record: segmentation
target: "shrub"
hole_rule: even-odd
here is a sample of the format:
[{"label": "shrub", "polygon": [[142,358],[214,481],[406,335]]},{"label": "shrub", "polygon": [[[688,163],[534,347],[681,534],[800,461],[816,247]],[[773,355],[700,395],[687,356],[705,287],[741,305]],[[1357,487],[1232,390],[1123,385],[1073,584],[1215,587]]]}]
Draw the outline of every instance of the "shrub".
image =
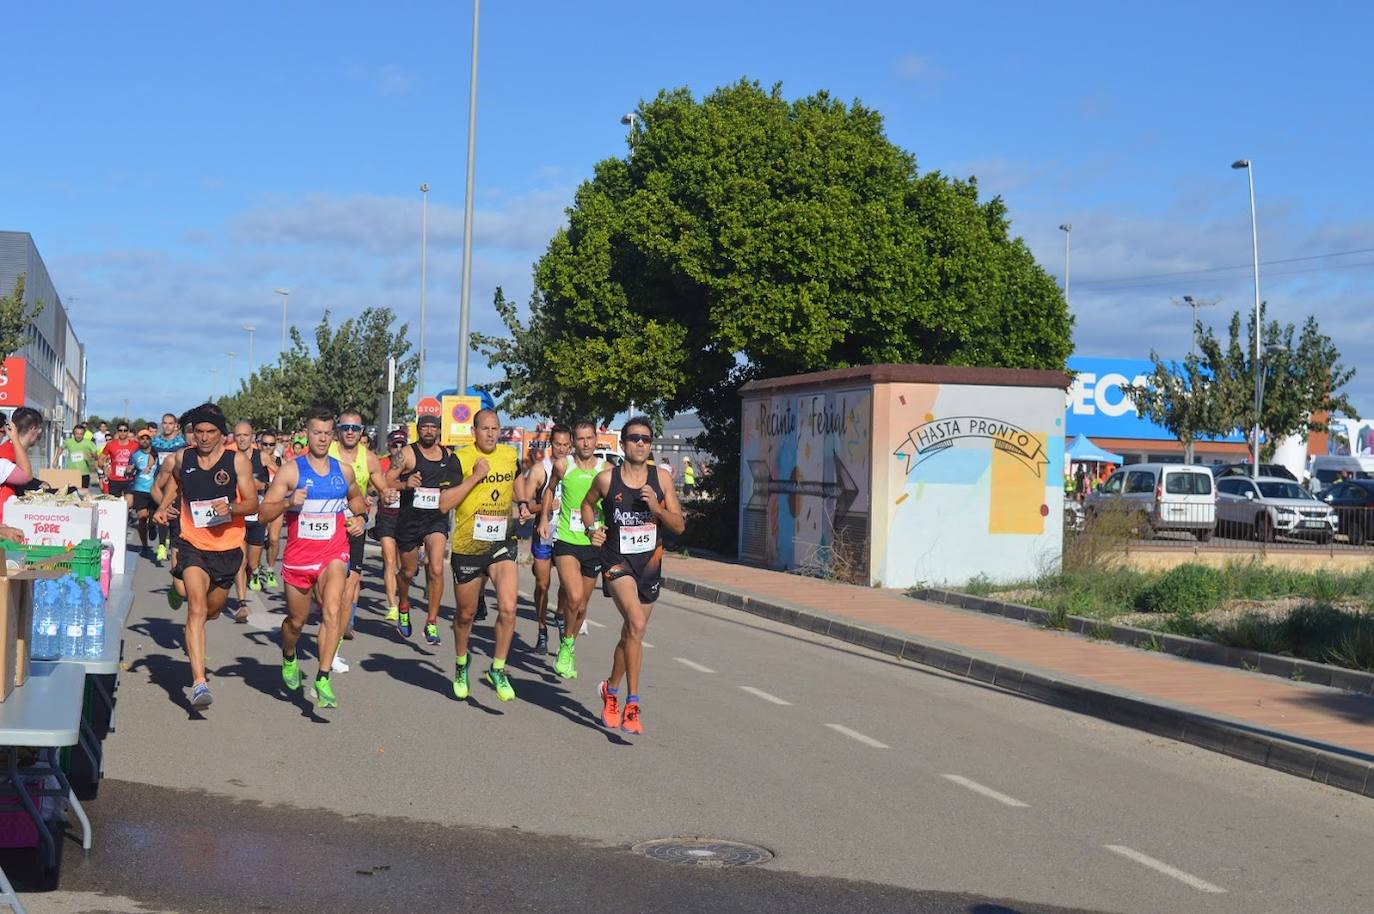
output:
[{"label": "shrub", "polygon": [[1203,565],[1190,563],[1174,568],[1142,591],[1138,597],[1137,606],[1141,611],[1189,615],[1219,607],[1228,595],[1227,576],[1223,571]]}]

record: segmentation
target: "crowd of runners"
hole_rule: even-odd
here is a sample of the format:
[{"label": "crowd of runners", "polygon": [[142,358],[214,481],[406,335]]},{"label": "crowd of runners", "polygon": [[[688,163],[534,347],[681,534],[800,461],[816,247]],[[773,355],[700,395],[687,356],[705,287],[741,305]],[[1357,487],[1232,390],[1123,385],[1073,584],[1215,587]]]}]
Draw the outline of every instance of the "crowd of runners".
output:
[{"label": "crowd of runners", "polygon": [[[397,637],[410,639],[417,624],[428,645],[444,642],[439,626],[447,574],[453,578],[454,697],[467,700],[475,679],[470,641],[473,624],[486,616],[486,588],[495,594],[492,653],[480,678],[501,702],[517,699],[508,665],[517,627],[519,529],[529,527],[536,634],[532,650],[541,663],[549,654],[549,624],[559,631],[554,672],[565,681],[578,678],[576,639],[585,632],[588,602],[599,581],[624,620],[607,675],[596,687],[605,727],[643,733],[639,692],[643,637],[660,588],[663,535],[683,533],[685,519],[668,471],[652,462],[653,430],[647,418],[630,418],[621,431],[622,460],[614,466],[597,455],[595,423],[583,421],[553,426],[546,454],[526,467],[515,447],[501,443],[497,413],[483,409],[473,417],[473,444],[454,449],[441,444],[438,417],[419,417],[413,442],[405,429],[387,432],[384,456],[371,451],[360,413],[311,409],[303,429],[289,439],[241,420],[232,425],[217,405],[206,403],[132,435],[122,423],[101,453],[115,494],[125,497],[135,515],[142,554],[170,567],[169,605],[186,613],[184,648],[191,666],[190,706],[202,712],[214,701],[206,675],[206,623],[225,612],[235,592],[234,621],[249,621],[247,591],[284,591],[286,613],[280,625],[281,681],[291,693],[305,687],[318,708],[339,707],[332,676],[350,669],[339,652],[342,641],[353,638],[368,535],[380,545],[385,614]],[[315,622],[317,669],[312,679],[303,675],[296,648],[310,623]],[[556,602],[549,609],[554,571],[558,579]],[[421,604],[410,603],[416,586],[423,592]]]}]

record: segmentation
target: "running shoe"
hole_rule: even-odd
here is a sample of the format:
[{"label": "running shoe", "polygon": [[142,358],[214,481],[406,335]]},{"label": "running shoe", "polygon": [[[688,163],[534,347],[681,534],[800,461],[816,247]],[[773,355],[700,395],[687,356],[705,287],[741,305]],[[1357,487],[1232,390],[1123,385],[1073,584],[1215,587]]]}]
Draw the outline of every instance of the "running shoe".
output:
[{"label": "running shoe", "polygon": [[350,626],[346,630],[342,636],[344,640],[354,640],[355,636],[354,629]]},{"label": "running shoe", "polygon": [[209,707],[213,703],[213,698],[206,682],[200,682],[193,687],[190,702],[192,708],[196,710],[202,710]]},{"label": "running shoe", "polygon": [[548,634],[546,629],[541,629],[538,633],[535,646],[535,651],[540,657],[547,655],[548,641]]},{"label": "running shoe", "polygon": [[441,643],[438,631],[437,625],[433,623],[426,623],[424,630],[424,635],[426,642],[433,645],[437,645]]},{"label": "running shoe", "polygon": [[412,635],[412,627],[409,614],[408,612],[399,612],[398,617],[398,628],[403,637],[408,638]]},{"label": "running shoe", "polygon": [[156,552],[156,559],[160,562],[166,560],[168,553],[166,543],[159,543]]},{"label": "running shoe", "polygon": [[315,699],[317,706],[321,708],[338,708],[338,703],[332,688],[330,680],[317,678],[314,683]]},{"label": "running shoe", "polygon": [[584,620],[581,625],[579,631],[579,636],[585,636],[589,634],[588,622]]},{"label": "running shoe", "polygon": [[572,662],[572,649],[566,639],[560,641],[557,653],[557,658],[554,665],[554,669],[555,673],[564,678],[572,678],[569,669]]},{"label": "running shoe", "polygon": [[453,693],[456,698],[460,700],[467,700],[469,692],[468,663],[457,665],[453,687]]},{"label": "running shoe", "polygon": [[621,713],[618,701],[618,696],[609,694],[607,690],[607,680],[601,680],[598,685],[598,693],[603,702],[602,720],[605,727],[612,730],[620,728],[621,723]]},{"label": "running shoe", "polygon": [[167,593],[167,601],[170,608],[174,611],[179,610],[184,602],[184,598],[176,589],[174,585],[169,585]]},{"label": "running shoe", "polygon": [[395,606],[391,606],[388,610],[385,616],[385,621],[390,622],[397,622],[399,619],[399,609]]},{"label": "running shoe", "polygon": [[624,711],[622,727],[625,732],[642,735],[643,731],[640,716],[640,706],[638,702],[628,702]]},{"label": "running shoe", "polygon": [[336,652],[332,662],[331,669],[331,673],[346,673],[350,671],[350,666],[342,656]]},{"label": "running shoe", "polygon": [[261,571],[256,569],[249,578],[248,587],[251,591],[257,592],[262,590]]},{"label": "running shoe", "polygon": [[474,617],[474,621],[477,622],[485,621],[488,617],[489,613],[484,601],[478,605],[478,607]]},{"label": "running shoe", "polygon": [[249,620],[250,611],[247,606],[241,602],[232,617],[234,622],[240,624],[246,624]]},{"label": "running shoe", "polygon": [[273,589],[277,589],[280,585],[278,578],[274,570],[269,568],[265,571],[264,580],[264,586]]},{"label": "running shoe", "polygon": [[501,701],[512,701],[517,696],[504,668],[497,670],[493,668],[488,670],[485,678],[488,683],[492,685]]},{"label": "running shoe", "polygon": [[284,657],[282,665],[282,678],[285,685],[288,690],[293,691],[298,690],[301,686],[301,675],[297,658],[285,659]]},{"label": "running shoe", "polygon": [[569,679],[575,679],[579,676],[576,667],[575,648],[575,644],[570,643],[568,646],[568,657],[565,667],[565,677]]}]

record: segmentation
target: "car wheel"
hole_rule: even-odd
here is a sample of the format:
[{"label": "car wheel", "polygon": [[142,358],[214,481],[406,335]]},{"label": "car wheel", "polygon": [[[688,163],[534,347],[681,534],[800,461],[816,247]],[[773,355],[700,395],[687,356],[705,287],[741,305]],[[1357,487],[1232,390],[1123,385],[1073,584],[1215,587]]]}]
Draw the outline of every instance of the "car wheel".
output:
[{"label": "car wheel", "polygon": [[1208,543],[1212,538],[1213,534],[1213,530],[1208,529],[1206,530],[1197,530],[1193,532],[1197,540],[1202,543]]},{"label": "car wheel", "polygon": [[1325,533],[1320,535],[1316,539],[1316,541],[1319,545],[1326,546],[1330,545],[1334,539],[1334,535],[1330,533]]},{"label": "car wheel", "polygon": [[1255,536],[1258,541],[1265,543],[1269,543],[1274,541],[1274,531],[1267,513],[1258,515],[1255,522]]},{"label": "car wheel", "polygon": [[1366,540],[1367,535],[1362,523],[1356,523],[1351,524],[1348,534],[1350,544],[1354,546],[1362,546]]}]

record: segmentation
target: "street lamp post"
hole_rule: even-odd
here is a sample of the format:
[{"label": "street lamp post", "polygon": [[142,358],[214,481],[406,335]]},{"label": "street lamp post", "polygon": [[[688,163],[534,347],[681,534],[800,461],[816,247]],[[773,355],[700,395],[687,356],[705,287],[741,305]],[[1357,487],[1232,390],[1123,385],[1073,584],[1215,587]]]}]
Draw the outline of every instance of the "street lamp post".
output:
[{"label": "street lamp post", "polygon": [[465,395],[467,389],[469,333],[474,178],[476,130],[480,0],[473,0],[473,14],[470,83],[463,245],[457,388],[459,397]]},{"label": "street lamp post", "polygon": [[1064,293],[1067,306],[1070,302],[1070,243],[1072,228],[1072,223],[1060,224],[1058,228],[1065,233],[1064,244]]},{"label": "street lamp post", "polygon": [[[636,124],[641,120],[635,112],[628,112],[621,116],[620,123],[628,129],[628,135],[631,145],[633,142]],[[636,416],[635,402],[632,396],[629,405],[627,420]]]},{"label": "street lamp post", "polygon": [[1260,282],[1254,183],[1252,162],[1248,159],[1240,159],[1232,163],[1232,169],[1245,169],[1248,178],[1252,235],[1253,270],[1254,283],[1255,403],[1255,410],[1252,476],[1256,478],[1259,474],[1260,452],[1260,431],[1263,390],[1263,380],[1261,376],[1261,339],[1263,330],[1261,320]]},{"label": "street lamp post", "polygon": [[420,257],[420,285],[419,330],[418,390],[420,398],[425,395],[425,362],[426,358],[425,341],[427,272],[427,195],[430,186],[426,183],[422,183],[419,188],[422,194],[422,239]]},{"label": "street lamp post", "polygon": [[253,350],[253,335],[256,329],[254,325],[248,324],[244,324],[240,326],[248,335],[248,373],[251,377],[254,369]]},{"label": "street lamp post", "polygon": [[226,372],[226,396],[230,395],[231,391],[230,387],[235,370],[234,360],[237,354],[236,352],[226,350],[225,354],[228,360],[228,366]]},{"label": "street lamp post", "polygon": [[[279,369],[284,370],[284,356],[286,343],[287,323],[287,308],[289,300],[289,289],[275,288],[274,292],[282,296],[283,306],[281,346],[279,354]],[[281,407],[279,406],[277,429],[281,430],[283,426],[283,416]]]},{"label": "street lamp post", "polygon": [[1175,304],[1191,308],[1192,313],[1190,354],[1195,357],[1196,355],[1198,308],[1212,306],[1219,303],[1215,300],[1199,300],[1190,295],[1184,295],[1182,301],[1174,300]]}]

